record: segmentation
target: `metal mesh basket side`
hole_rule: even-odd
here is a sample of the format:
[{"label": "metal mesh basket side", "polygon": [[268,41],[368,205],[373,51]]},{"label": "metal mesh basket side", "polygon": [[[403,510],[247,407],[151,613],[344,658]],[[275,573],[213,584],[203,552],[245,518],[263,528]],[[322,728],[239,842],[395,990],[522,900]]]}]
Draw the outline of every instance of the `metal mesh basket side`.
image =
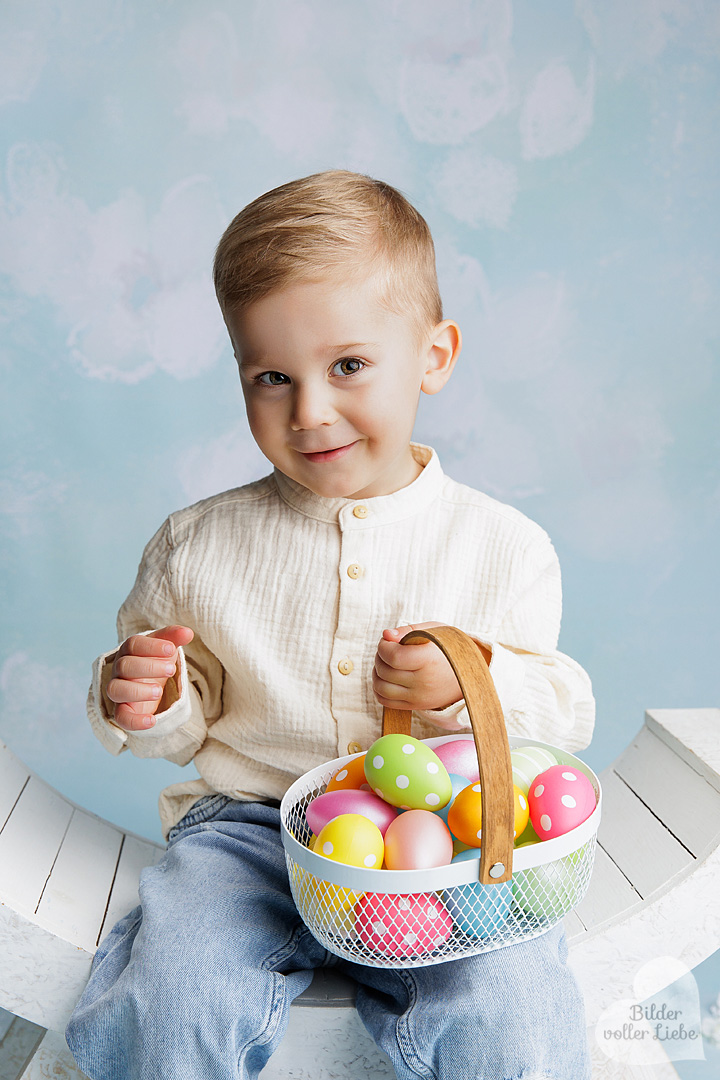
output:
[{"label": "metal mesh basket side", "polygon": [[287,859],[291,886],[297,909],[313,934],[329,951],[360,964],[390,968],[424,966],[494,950],[544,933],[562,919],[582,898],[590,881],[596,841],[594,836],[574,852],[564,858],[517,873],[510,882],[493,885],[474,883],[429,892],[404,895],[357,891],[327,882],[299,866],[288,854]]}]

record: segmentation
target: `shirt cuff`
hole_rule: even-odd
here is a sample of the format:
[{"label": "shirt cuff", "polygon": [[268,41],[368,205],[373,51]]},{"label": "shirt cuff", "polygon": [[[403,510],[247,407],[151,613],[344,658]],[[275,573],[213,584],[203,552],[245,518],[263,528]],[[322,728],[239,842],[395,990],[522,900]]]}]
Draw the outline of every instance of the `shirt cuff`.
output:
[{"label": "shirt cuff", "polygon": [[159,711],[155,715],[155,724],[150,728],[127,732],[113,721],[112,704],[107,697],[106,688],[112,677],[112,666],[118,652],[117,648],[98,657],[93,666],[93,675],[87,703],[87,710],[91,725],[96,735],[107,750],[114,754],[118,754],[125,749],[129,734],[142,741],[163,738],[183,727],[191,718],[192,710],[188,687],[187,665],[183,648],[178,646],[178,670],[175,676],[167,680]]}]

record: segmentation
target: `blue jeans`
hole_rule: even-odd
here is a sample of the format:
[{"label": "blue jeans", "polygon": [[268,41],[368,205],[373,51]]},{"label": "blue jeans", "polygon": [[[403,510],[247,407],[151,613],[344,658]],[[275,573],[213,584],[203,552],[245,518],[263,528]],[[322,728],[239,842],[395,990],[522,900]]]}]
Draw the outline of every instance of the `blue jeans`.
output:
[{"label": "blue jeans", "polygon": [[477,956],[423,968],[400,970],[376,969],[346,962],[329,953],[315,940],[300,919],[290,893],[276,806],[237,802],[218,795],[201,800],[171,832],[167,853],[160,865],[142,871],[139,906],[113,927],[96,954],[90,979],[65,1033],[79,1067],[93,1080],[248,1080],[256,1078],[284,1034],[291,1001],[310,985],[315,967],[335,966],[358,981],[356,1007],[364,1024],[392,1061],[399,1080],[421,1077],[431,1080],[516,1080],[538,1076],[567,1080],[589,1080],[590,1070],[582,998],[566,963],[567,947],[561,926],[533,940]]}]

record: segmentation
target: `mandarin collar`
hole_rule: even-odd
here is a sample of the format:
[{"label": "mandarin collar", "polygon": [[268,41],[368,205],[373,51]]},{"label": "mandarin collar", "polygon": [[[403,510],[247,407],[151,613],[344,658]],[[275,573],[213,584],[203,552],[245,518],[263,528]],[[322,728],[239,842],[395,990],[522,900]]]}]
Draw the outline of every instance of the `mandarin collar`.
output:
[{"label": "mandarin collar", "polygon": [[273,475],[279,495],[291,507],[305,516],[324,522],[346,524],[358,529],[375,527],[407,518],[427,508],[438,495],[444,479],[444,475],[437,455],[433,449],[420,443],[410,443],[413,458],[423,467],[419,476],[408,485],[391,494],[364,499],[356,499],[340,497],[324,497],[316,494],[275,468]]}]

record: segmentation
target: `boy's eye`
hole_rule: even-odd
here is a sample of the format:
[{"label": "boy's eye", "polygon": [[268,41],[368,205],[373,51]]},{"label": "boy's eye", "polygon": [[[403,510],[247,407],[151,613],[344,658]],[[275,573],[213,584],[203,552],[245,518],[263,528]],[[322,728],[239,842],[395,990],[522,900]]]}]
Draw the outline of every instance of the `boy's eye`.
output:
[{"label": "boy's eye", "polygon": [[355,374],[364,367],[364,362],[357,358],[344,358],[334,363],[333,370],[339,369],[339,374],[346,376]]},{"label": "boy's eye", "polygon": [[262,374],[257,377],[256,381],[267,386],[276,386],[283,385],[289,381],[288,377],[280,372],[270,371]]}]

